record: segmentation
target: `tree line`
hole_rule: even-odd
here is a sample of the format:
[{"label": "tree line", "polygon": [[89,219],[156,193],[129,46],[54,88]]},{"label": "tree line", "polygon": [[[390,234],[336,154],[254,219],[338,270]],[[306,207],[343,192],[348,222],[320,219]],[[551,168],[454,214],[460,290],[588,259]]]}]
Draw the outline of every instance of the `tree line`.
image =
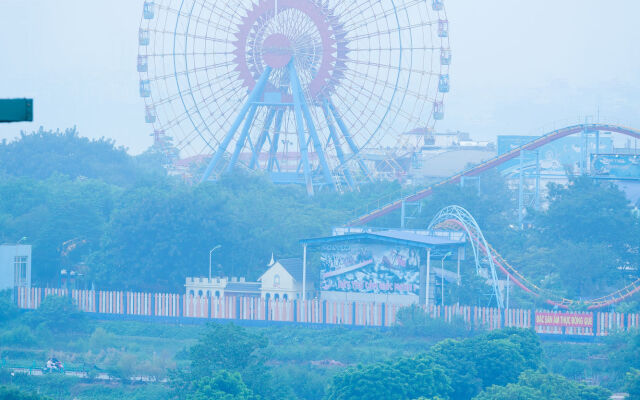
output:
[{"label": "tree line", "polygon": [[[161,166],[161,157],[151,151],[134,157],[108,139],[88,140],[73,129],[62,132],[49,132],[42,130],[29,134],[23,133],[16,141],[0,143],[0,241],[12,243],[26,236],[33,247],[33,276],[35,285],[60,285],[60,270],[74,268],[83,275],[77,284],[106,289],[127,289],[151,291],[181,291],[185,276],[205,276],[208,272],[209,250],[216,245],[223,246],[213,255],[214,274],[258,278],[273,254],[277,257],[300,257],[299,239],[330,234],[333,227],[342,225],[354,217],[353,210],[399,191],[400,185],[394,182],[375,182],[362,185],[359,191],[341,195],[321,190],[312,199],[298,186],[273,185],[265,176],[243,171],[200,185],[190,185],[168,175]],[[491,244],[538,286],[569,297],[588,298],[613,291],[637,278],[640,261],[640,223],[636,211],[617,186],[585,177],[572,179],[568,185],[550,185],[544,208],[527,210],[524,229],[518,228],[514,192],[496,170],[484,174],[477,185],[451,185],[441,188],[409,212],[408,227],[424,229],[438,210],[454,203],[466,208],[474,215]],[[460,289],[452,285],[444,298],[468,304],[487,305],[486,284],[476,277],[472,261],[468,258],[463,267],[465,285]],[[375,221],[376,226],[399,226],[399,211]],[[515,293],[513,306],[531,307],[537,300]]]}]

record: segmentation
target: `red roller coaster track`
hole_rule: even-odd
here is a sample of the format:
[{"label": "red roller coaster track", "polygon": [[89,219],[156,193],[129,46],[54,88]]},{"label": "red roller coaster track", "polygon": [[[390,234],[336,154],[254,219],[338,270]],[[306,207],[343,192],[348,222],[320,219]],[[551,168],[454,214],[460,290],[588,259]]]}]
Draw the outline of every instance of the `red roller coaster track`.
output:
[{"label": "red roller coaster track", "polygon": [[425,198],[431,195],[436,188],[453,183],[459,183],[462,177],[471,177],[476,176],[488,170],[496,167],[519,156],[521,151],[534,150],[551,142],[573,134],[585,131],[591,132],[596,131],[605,131],[618,133],[640,139],[640,131],[616,125],[602,124],[597,123],[595,124],[581,124],[567,127],[550,132],[505,154],[500,155],[469,169],[454,175],[429,187],[420,190],[410,195],[402,197],[378,207],[351,221],[348,225],[353,226],[363,225],[369,222],[400,208],[403,202],[414,202]]},{"label": "red roller coaster track", "polygon": [[[560,308],[567,309],[579,303],[575,300],[564,298],[537,286],[520,273],[517,269],[510,264],[489,244],[487,249],[481,240],[475,235],[469,234],[470,240],[473,240],[481,251],[488,257],[492,258],[496,266],[514,283],[526,292],[543,299],[549,304]],[[640,279],[636,279],[624,287],[614,292],[598,298],[588,300],[581,302],[590,310],[599,309],[619,302],[628,298],[640,291]],[[462,222],[455,219],[450,219],[438,225],[438,228],[452,228],[455,230],[465,230]]]}]

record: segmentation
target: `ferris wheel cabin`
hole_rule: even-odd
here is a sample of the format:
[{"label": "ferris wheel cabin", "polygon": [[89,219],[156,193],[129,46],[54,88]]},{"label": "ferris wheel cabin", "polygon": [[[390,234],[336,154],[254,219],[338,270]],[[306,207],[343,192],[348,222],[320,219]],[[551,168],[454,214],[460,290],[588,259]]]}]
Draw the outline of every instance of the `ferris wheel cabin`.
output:
[{"label": "ferris wheel cabin", "polygon": [[154,1],[145,1],[143,7],[143,18],[149,20],[154,18],[155,12],[155,6]]}]

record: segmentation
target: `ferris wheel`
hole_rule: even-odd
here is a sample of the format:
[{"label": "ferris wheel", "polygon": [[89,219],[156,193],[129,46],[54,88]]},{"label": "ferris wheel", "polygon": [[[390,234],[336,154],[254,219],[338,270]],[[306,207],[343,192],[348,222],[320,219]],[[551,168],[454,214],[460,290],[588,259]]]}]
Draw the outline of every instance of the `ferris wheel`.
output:
[{"label": "ferris wheel", "polygon": [[148,0],[144,2],[139,37],[138,70],[140,74],[140,94],[145,100],[146,121],[153,125],[155,144],[173,158],[202,160],[201,182],[240,167],[267,172],[276,182],[303,182],[311,194],[319,185],[339,189],[357,187],[358,182],[372,177],[371,165],[363,160],[362,153],[366,148],[415,146],[416,137],[405,133],[418,128],[430,130],[436,121],[443,118],[443,97],[449,90],[449,66],[451,59],[448,22],[442,0],[214,0]]}]

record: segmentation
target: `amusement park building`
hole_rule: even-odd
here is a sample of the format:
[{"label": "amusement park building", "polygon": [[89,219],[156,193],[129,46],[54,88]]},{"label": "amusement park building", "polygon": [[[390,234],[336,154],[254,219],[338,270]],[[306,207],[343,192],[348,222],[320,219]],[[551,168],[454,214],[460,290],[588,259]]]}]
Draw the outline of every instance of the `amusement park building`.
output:
[{"label": "amusement park building", "polygon": [[302,298],[303,288],[307,291],[307,298],[312,298],[315,285],[307,279],[307,285],[302,285],[303,273],[303,263],[301,259],[297,258],[281,259],[276,261],[272,258],[267,266],[268,268],[256,282],[249,282],[243,277],[238,278],[216,277],[209,278],[203,277],[186,277],[186,294],[195,296],[206,297],[240,296],[249,297],[261,297],[267,299],[275,299],[292,300]]},{"label": "amusement park building", "polygon": [[457,260],[459,272],[460,261],[464,258],[465,236],[459,232],[403,230],[374,230],[362,228],[335,229],[333,236],[302,240],[305,261],[308,247],[320,252],[320,283],[319,292],[321,300],[405,305],[414,304],[433,304],[436,280],[436,269],[432,261],[440,261],[447,257]]}]

